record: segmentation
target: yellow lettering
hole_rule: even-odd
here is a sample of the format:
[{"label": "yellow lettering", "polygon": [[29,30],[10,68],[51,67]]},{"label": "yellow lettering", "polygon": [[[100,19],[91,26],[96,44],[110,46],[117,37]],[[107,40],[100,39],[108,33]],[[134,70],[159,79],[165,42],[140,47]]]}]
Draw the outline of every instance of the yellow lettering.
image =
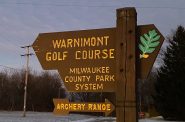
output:
[{"label": "yellow lettering", "polygon": [[86,76],[85,75],[81,76],[65,76],[64,81],[65,82],[89,82],[90,80],[90,76]]},{"label": "yellow lettering", "polygon": [[95,50],[95,54],[94,59],[100,59],[100,50]]},{"label": "yellow lettering", "polygon": [[115,75],[96,75],[96,81],[115,81]]},{"label": "yellow lettering", "polygon": [[61,47],[59,48],[66,48],[66,41],[63,39],[61,43]]},{"label": "yellow lettering", "polygon": [[90,40],[90,38],[83,38],[83,46],[81,47],[90,46],[91,45]]},{"label": "yellow lettering", "polygon": [[92,104],[88,104],[88,110],[92,110]]},{"label": "yellow lettering", "polygon": [[76,51],[75,54],[75,59],[81,59],[78,54],[82,53],[80,52],[82,51]]},{"label": "yellow lettering", "polygon": [[65,48],[80,47],[88,47],[103,46],[107,46],[108,44],[108,42],[109,36],[102,36],[98,37],[82,37],[76,38],[60,39],[52,40],[52,44],[54,49],[59,48]]},{"label": "yellow lettering", "polygon": [[111,105],[109,104],[105,105],[107,106],[107,111],[110,111],[111,109]]},{"label": "yellow lettering", "polygon": [[54,50],[56,48],[60,48],[61,42],[61,40],[52,40]]},{"label": "yellow lettering", "polygon": [[104,104],[102,104],[102,110],[105,111],[106,109],[106,105]]},{"label": "yellow lettering", "polygon": [[79,47],[80,45],[80,41],[79,40],[81,39],[77,38],[79,39],[74,39],[74,47]]},{"label": "yellow lettering", "polygon": [[91,37],[91,46],[96,46],[96,38],[95,37]]},{"label": "yellow lettering", "polygon": [[67,53],[69,52],[65,51],[63,53],[63,58],[61,59],[66,60],[67,57]]},{"label": "yellow lettering", "polygon": [[79,59],[84,60],[91,59],[89,60],[94,59],[106,59],[111,58],[109,59],[115,58],[115,54],[114,51],[116,50],[112,49],[105,49],[101,50],[80,50],[82,51],[79,50],[75,52],[75,59],[79,60]]},{"label": "yellow lettering", "polygon": [[95,104],[89,103],[88,106],[88,110],[95,111],[109,111],[111,110],[110,106],[111,108],[110,104],[101,103],[97,103]]},{"label": "yellow lettering", "polygon": [[107,74],[105,73],[109,74],[110,72],[110,67],[105,67],[101,66],[103,67],[79,67],[81,68],[77,67],[78,68],[74,67],[76,68],[70,68],[69,70],[69,74],[79,74],[77,75],[84,74]]},{"label": "yellow lettering", "polygon": [[[97,46],[100,46],[105,44],[102,42],[104,42],[104,38],[102,37],[97,37]],[[105,45],[105,46],[106,46],[107,45]]]},{"label": "yellow lettering", "polygon": [[66,60],[67,56],[67,53],[69,52],[65,51],[63,52],[46,52],[46,56],[45,57],[46,61],[59,61]]},{"label": "yellow lettering", "polygon": [[104,36],[105,40],[105,44],[107,47],[108,43],[109,36]]},{"label": "yellow lettering", "polygon": [[61,104],[60,108],[61,106],[61,110],[64,110],[65,108],[64,104]]},{"label": "yellow lettering", "polygon": [[57,104],[57,109],[60,110],[60,104]]},{"label": "yellow lettering", "polygon": [[70,74],[74,73],[75,75],[75,68],[70,68],[69,71]]},{"label": "yellow lettering", "polygon": [[76,91],[81,90],[89,91],[89,90],[93,91],[98,90],[103,90],[104,86],[103,88],[103,84],[95,84],[97,83],[93,84],[92,83],[88,84],[75,84],[75,89]]},{"label": "yellow lettering", "polygon": [[108,57],[108,51],[109,50],[106,49],[102,50],[102,57],[103,59],[107,59]]},{"label": "yellow lettering", "polygon": [[109,58],[115,58],[114,55],[114,53],[115,49],[110,49],[109,52],[110,50],[109,54]]},{"label": "yellow lettering", "polygon": [[76,92],[77,91],[80,90],[80,84],[76,84],[75,87]]},{"label": "yellow lettering", "polygon": [[83,51],[82,52],[82,59],[87,59],[87,51],[85,50]]},{"label": "yellow lettering", "polygon": [[51,61],[51,52],[47,52],[46,55],[46,61]]},{"label": "yellow lettering", "polygon": [[111,73],[109,72],[110,68],[110,67],[106,67],[106,69],[105,73]]},{"label": "yellow lettering", "polygon": [[67,47],[73,47],[72,44],[73,43],[73,39],[67,39]]}]

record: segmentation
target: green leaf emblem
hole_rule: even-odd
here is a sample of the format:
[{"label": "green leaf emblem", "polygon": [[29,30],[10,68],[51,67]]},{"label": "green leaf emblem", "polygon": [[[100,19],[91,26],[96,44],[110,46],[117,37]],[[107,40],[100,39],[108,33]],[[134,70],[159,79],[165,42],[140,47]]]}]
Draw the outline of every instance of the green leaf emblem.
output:
[{"label": "green leaf emblem", "polygon": [[160,34],[159,36],[155,29],[150,31],[149,30],[148,34],[144,34],[143,36],[140,36],[140,41],[139,48],[142,54],[140,54],[140,58],[148,58],[150,53],[153,53],[158,45],[160,44],[159,40],[160,38]]}]

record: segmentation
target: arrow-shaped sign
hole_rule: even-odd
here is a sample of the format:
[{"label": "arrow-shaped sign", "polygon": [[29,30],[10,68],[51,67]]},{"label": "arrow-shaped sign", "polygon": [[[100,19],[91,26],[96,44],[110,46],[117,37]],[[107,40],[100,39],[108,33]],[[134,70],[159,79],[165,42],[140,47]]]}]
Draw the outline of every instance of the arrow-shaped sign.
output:
[{"label": "arrow-shaped sign", "polygon": [[53,113],[56,115],[68,115],[70,111],[71,112],[104,112],[106,117],[107,116],[115,109],[115,108],[113,104],[109,101],[106,99],[105,98],[105,102],[94,103],[92,102],[85,103],[79,102],[69,102],[69,100],[67,99],[53,99],[53,100],[55,107]]},{"label": "arrow-shaped sign", "polygon": [[115,28],[107,28],[105,29],[100,29],[84,30],[64,32],[46,33],[41,33],[37,38],[33,44],[33,48],[41,64],[42,68],[46,70],[50,70],[54,69],[58,70],[61,77],[68,91],[73,92],[115,92],[116,72],[116,54],[115,43],[116,39],[115,34],[116,33]]}]

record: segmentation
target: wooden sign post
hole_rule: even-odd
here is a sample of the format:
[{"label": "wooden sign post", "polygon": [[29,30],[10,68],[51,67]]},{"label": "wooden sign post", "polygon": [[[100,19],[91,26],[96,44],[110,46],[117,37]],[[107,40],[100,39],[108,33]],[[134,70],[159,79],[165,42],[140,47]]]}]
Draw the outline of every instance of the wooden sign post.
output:
[{"label": "wooden sign post", "polygon": [[[43,69],[48,70],[57,69],[66,87],[69,92],[116,92],[116,110],[117,122],[138,122],[137,115],[136,99],[137,93],[136,79],[146,79],[153,65],[164,40],[164,38],[154,25],[147,25],[137,26],[137,14],[135,8],[122,8],[117,10],[117,23],[116,27],[112,28],[71,31],[65,32],[43,33],[39,34],[39,35],[33,44],[33,48]],[[58,112],[62,115],[71,111],[78,111],[74,108],[72,108],[63,112],[59,109],[59,111],[54,110],[54,114]],[[70,103],[63,99],[59,99],[61,105],[65,104],[76,105],[76,103]],[[115,106],[111,104],[111,108],[110,111],[100,110],[94,110],[94,112],[106,112],[111,113]],[[93,112],[93,110],[89,110],[86,106],[83,110],[77,109],[80,111]],[[93,105],[103,105],[103,103],[93,103]],[[91,103],[85,103],[84,105],[88,106]],[[58,105],[55,101],[55,106]],[[82,103],[78,104],[82,106]]]},{"label": "wooden sign post", "polygon": [[116,37],[117,43],[117,60],[118,58],[117,62],[117,76],[116,95],[116,112],[117,122],[135,122],[137,121],[136,116],[137,116],[136,107],[136,90],[135,92],[136,82],[136,24],[137,20],[136,11],[134,8],[125,8],[121,9],[117,9],[117,28],[116,33],[117,33]]}]

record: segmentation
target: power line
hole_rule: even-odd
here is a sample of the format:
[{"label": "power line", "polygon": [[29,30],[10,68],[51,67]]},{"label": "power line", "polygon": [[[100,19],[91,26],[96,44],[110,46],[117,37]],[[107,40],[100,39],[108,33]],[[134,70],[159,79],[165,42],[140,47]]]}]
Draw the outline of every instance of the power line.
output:
[{"label": "power line", "polygon": [[[57,6],[61,7],[59,6],[66,7],[122,7],[119,5],[88,5],[72,4],[55,4],[39,3],[26,3],[22,2],[12,3],[7,3],[3,2],[5,3],[0,3],[0,5],[4,5],[2,4],[7,5],[31,5],[40,6],[38,7],[43,6],[56,6],[57,8]],[[172,7],[160,6],[162,7],[154,6],[135,6],[136,8],[143,9],[174,9],[185,10],[185,7]]]},{"label": "power line", "polygon": [[135,8],[149,9],[178,9],[185,10],[185,7],[154,7],[156,6],[152,7],[143,7],[145,6],[141,7],[140,8],[139,6]]}]

